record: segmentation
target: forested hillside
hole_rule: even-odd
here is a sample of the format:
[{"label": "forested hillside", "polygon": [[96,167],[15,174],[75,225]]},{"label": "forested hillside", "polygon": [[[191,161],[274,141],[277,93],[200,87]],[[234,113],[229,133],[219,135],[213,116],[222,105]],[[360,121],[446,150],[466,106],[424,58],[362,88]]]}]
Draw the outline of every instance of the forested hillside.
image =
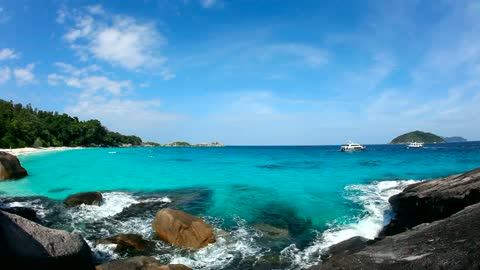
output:
[{"label": "forested hillside", "polygon": [[66,114],[60,114],[56,112],[43,111],[32,108],[29,104],[25,106],[0,99],[0,148],[37,147],[60,146],[119,146],[123,144],[142,145],[142,140],[136,136],[126,136],[119,133],[110,131],[97,120],[79,121],[78,117],[72,117]]}]

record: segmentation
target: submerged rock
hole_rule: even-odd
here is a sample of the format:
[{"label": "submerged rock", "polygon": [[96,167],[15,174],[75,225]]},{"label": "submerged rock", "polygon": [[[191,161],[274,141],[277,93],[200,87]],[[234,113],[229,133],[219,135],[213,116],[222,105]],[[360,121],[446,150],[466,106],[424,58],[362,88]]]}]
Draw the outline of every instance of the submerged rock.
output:
[{"label": "submerged rock", "polygon": [[388,236],[376,242],[353,254],[333,256],[324,263],[311,269],[325,270],[334,269],[350,269],[354,270],[367,269],[399,269],[447,269],[451,270],[472,269],[480,269],[480,261],[479,257],[480,243],[480,203],[468,207],[449,217],[429,224],[424,224],[402,233],[392,236]]},{"label": "submerged rock", "polygon": [[132,258],[113,261],[102,264],[96,266],[96,270],[192,270],[188,267],[180,264],[176,264],[162,265],[159,261],[152,257],[144,256],[131,257]]},{"label": "submerged rock", "polygon": [[16,180],[24,177],[28,175],[26,169],[22,167],[17,157],[13,155],[3,152],[0,151],[0,180]]},{"label": "submerged rock", "polygon": [[278,228],[274,226],[267,224],[258,224],[254,225],[254,228],[262,232],[263,236],[269,239],[285,239],[290,237],[288,229]]},{"label": "submerged rock", "polygon": [[115,249],[116,252],[136,252],[145,250],[149,246],[154,244],[142,238],[142,236],[135,234],[120,234],[115,236],[100,240],[97,242],[104,244],[116,244],[117,246]]},{"label": "submerged rock", "polygon": [[12,207],[4,208],[0,207],[0,210],[6,212],[20,216],[27,219],[38,223],[39,221],[36,214],[35,210],[32,209],[27,207]]},{"label": "submerged rock", "polygon": [[383,231],[385,235],[393,235],[420,224],[437,220],[447,217],[463,209],[467,206],[480,202],[480,168],[462,174],[418,183],[408,186],[404,191],[390,198],[389,201],[392,206],[395,216],[389,225]]},{"label": "submerged rock", "polygon": [[29,269],[31,265],[38,269],[94,269],[91,251],[88,245],[79,234],[72,234],[64,231],[47,228],[16,215],[7,213],[0,211],[0,258],[3,265],[9,265],[15,269]]},{"label": "submerged rock", "polygon": [[201,248],[216,241],[212,227],[199,218],[178,210],[167,208],[158,211],[152,225],[157,235],[160,239],[176,246],[192,248],[196,249]]},{"label": "submerged rock", "polygon": [[69,196],[64,200],[64,204],[69,207],[77,206],[82,204],[89,205],[98,205],[98,206],[102,204],[103,200],[102,194],[99,192],[83,192],[79,193],[73,194]]}]

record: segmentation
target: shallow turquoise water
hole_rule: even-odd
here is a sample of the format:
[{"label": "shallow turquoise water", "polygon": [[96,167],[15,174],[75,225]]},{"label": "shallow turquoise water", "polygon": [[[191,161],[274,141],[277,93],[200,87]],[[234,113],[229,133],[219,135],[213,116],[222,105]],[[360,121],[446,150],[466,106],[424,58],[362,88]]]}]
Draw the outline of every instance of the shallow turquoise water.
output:
[{"label": "shallow turquoise water", "polygon": [[[280,212],[304,221],[320,234],[316,237],[308,239],[305,247],[293,246],[283,246],[282,256],[301,261],[312,252],[312,247],[335,242],[350,235],[361,234],[378,228],[371,229],[372,224],[382,222],[383,211],[388,207],[389,190],[398,189],[402,180],[420,180],[460,173],[480,166],[480,142],[427,145],[425,149],[407,150],[404,146],[384,145],[370,145],[366,151],[353,153],[338,152],[339,146],[259,147],[187,148],[98,148],[26,155],[18,157],[30,174],[27,178],[17,181],[0,182],[1,196],[24,196],[41,195],[60,200],[72,193],[83,191],[114,191],[141,192],[195,188],[203,188],[212,192],[211,202],[202,215],[238,226],[238,219],[247,224],[252,224],[268,216],[270,225]],[[196,265],[199,258],[189,257],[187,261],[180,259],[175,260],[202,269],[201,264]]]}]

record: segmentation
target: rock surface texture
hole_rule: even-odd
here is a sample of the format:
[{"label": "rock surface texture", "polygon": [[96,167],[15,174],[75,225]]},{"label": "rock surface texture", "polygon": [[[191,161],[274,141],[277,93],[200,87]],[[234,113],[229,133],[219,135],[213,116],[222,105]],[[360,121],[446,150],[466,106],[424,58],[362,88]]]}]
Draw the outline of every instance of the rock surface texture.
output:
[{"label": "rock surface texture", "polygon": [[135,234],[120,234],[115,236],[104,239],[99,241],[99,243],[116,244],[117,246],[115,249],[116,252],[136,252],[145,250],[149,246],[154,244],[142,238],[142,236]]},{"label": "rock surface texture", "polygon": [[139,256],[137,257],[133,257],[128,259],[124,259],[110,262],[102,264],[96,266],[96,270],[192,270],[184,265],[178,264],[161,265],[155,258],[146,256]]},{"label": "rock surface texture", "polygon": [[16,180],[24,177],[28,175],[27,171],[21,165],[17,157],[13,155],[3,152],[0,151],[0,180]]},{"label": "rock surface texture", "polygon": [[79,193],[73,194],[69,196],[64,200],[64,204],[69,207],[77,206],[82,204],[89,205],[96,205],[98,206],[102,204],[103,200],[102,194],[99,192],[81,192],[83,193]]},{"label": "rock surface texture", "polygon": [[196,249],[204,247],[210,243],[216,242],[212,227],[199,218],[178,210],[166,208],[157,212],[152,225],[154,230],[159,238],[164,241],[174,245],[184,247]]},{"label": "rock surface texture", "polygon": [[39,269],[94,269],[91,251],[88,245],[80,235],[74,234],[59,230],[50,229],[16,215],[7,213],[0,211],[0,259],[3,265],[10,266],[8,269],[28,269],[32,268]]},{"label": "rock surface texture", "polygon": [[389,200],[395,215],[392,221],[384,230],[385,235],[392,235],[406,230],[420,224],[437,220],[447,217],[461,210],[467,206],[480,202],[480,169],[476,169],[463,174],[417,183],[409,186],[402,192],[390,198]]}]

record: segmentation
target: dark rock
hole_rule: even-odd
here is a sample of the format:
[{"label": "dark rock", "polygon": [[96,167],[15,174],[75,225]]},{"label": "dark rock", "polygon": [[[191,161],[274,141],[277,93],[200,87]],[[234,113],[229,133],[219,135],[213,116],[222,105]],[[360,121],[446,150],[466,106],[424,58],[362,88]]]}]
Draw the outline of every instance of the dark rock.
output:
[{"label": "dark rock", "polygon": [[354,270],[367,269],[399,269],[447,269],[451,270],[472,269],[480,269],[480,261],[479,257],[480,243],[480,203],[467,207],[459,212],[443,220],[436,221],[430,224],[423,224],[405,232],[392,236],[388,236],[374,243],[355,253],[344,256],[340,255],[332,257],[322,264],[312,268],[324,270],[335,269],[350,269]]},{"label": "dark rock", "polygon": [[38,223],[39,221],[36,214],[35,210],[32,209],[27,207],[17,207],[1,208],[0,206],[0,210],[6,212],[20,216],[27,219]]},{"label": "dark rock", "polygon": [[154,230],[159,238],[160,239],[176,246],[186,247],[196,249],[201,248],[216,241],[212,227],[201,219],[181,211],[168,208],[166,208],[159,211],[156,215],[152,225]]},{"label": "dark rock", "polygon": [[27,171],[21,166],[19,161],[17,157],[13,155],[9,154],[5,152],[0,152],[0,180],[7,180],[11,179],[14,180],[22,178],[28,175]]},{"label": "dark rock", "polygon": [[321,258],[324,260],[329,258],[333,256],[342,256],[355,253],[365,248],[369,242],[370,240],[366,238],[360,236],[356,236],[351,238],[331,246],[326,253],[327,254],[322,254]]},{"label": "dark rock", "polygon": [[451,215],[463,209],[467,206],[480,202],[480,168],[462,174],[413,184],[409,186],[402,192],[390,198],[389,200],[395,215],[393,221],[382,231],[386,235],[393,235],[420,224],[442,219]]},{"label": "dark rock", "polygon": [[0,259],[3,266],[10,266],[9,269],[30,269],[31,265],[38,269],[94,269],[91,251],[88,245],[79,234],[72,234],[65,231],[50,229],[21,217],[16,215],[7,213],[0,211]]},{"label": "dark rock", "polygon": [[81,205],[83,204],[88,205],[101,205],[103,200],[102,194],[99,192],[81,192],[83,193],[79,193],[73,194],[69,196],[64,200],[64,204],[67,206],[71,207]]},{"label": "dark rock", "polygon": [[136,252],[145,250],[148,247],[153,245],[153,243],[146,240],[142,238],[142,236],[135,234],[120,234],[115,236],[104,239],[98,241],[99,243],[108,244],[116,244],[117,246],[115,249],[116,252]]},{"label": "dark rock", "polygon": [[177,264],[161,265],[159,261],[152,257],[142,256],[132,257],[132,258],[113,261],[102,264],[96,266],[96,270],[191,270],[191,269],[181,264]]},{"label": "dark rock", "polygon": [[254,228],[262,232],[263,236],[269,239],[285,239],[290,237],[288,229],[278,228],[274,226],[267,224],[258,224],[254,225]]}]

